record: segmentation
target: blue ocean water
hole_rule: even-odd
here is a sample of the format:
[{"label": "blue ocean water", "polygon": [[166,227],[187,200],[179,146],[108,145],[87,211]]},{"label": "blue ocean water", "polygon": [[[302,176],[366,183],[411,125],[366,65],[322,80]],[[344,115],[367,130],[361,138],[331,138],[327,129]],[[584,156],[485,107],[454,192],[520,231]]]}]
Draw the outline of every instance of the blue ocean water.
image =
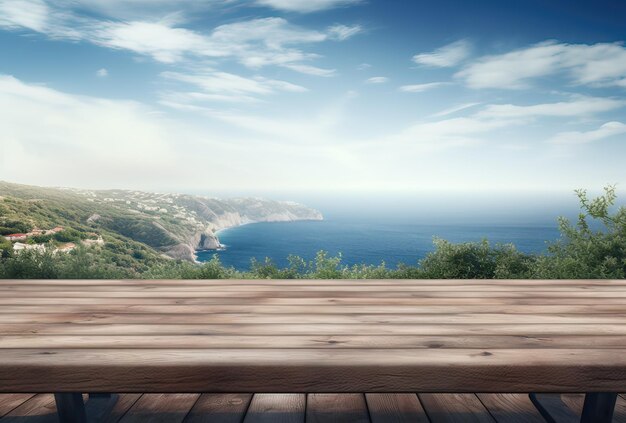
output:
[{"label": "blue ocean water", "polygon": [[486,237],[491,243],[514,243],[519,250],[526,252],[540,252],[546,249],[546,242],[555,240],[559,234],[555,223],[512,224],[500,223],[444,224],[432,225],[421,223],[386,221],[380,222],[370,219],[350,219],[338,217],[322,221],[305,221],[282,223],[255,223],[225,230],[219,233],[220,241],[227,246],[224,251],[199,251],[198,256],[200,261],[209,260],[216,253],[224,264],[240,270],[249,269],[252,257],[261,260],[268,257],[280,266],[286,266],[288,254],[296,254],[308,260],[313,259],[317,251],[324,250],[333,255],[342,253],[343,263],[351,265],[359,263],[378,264],[384,261],[389,268],[401,263],[413,265],[433,249],[433,237],[439,237],[454,242],[479,241]]}]

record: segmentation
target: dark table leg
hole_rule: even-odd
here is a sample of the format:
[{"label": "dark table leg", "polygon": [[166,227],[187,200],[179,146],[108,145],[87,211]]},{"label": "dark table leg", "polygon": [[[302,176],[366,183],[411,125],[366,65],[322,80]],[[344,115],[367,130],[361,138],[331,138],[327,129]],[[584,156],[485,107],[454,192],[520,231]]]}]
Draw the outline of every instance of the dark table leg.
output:
[{"label": "dark table leg", "polygon": [[[615,393],[586,393],[582,414],[580,418],[580,423],[611,423],[617,396]],[[559,394],[539,394],[531,393],[530,399],[540,413],[548,423],[555,423],[561,421],[572,421],[578,418],[562,401]]]},{"label": "dark table leg", "polygon": [[57,412],[60,422],[67,423],[86,423],[87,420],[84,403],[82,398],[82,394],[78,393],[55,393],[55,399],[57,408]]},{"label": "dark table leg", "polygon": [[102,393],[90,393],[88,401],[84,402],[80,393],[56,393],[55,397],[57,408],[57,413],[59,417],[59,421],[63,423],[76,423],[97,422],[106,419],[118,400],[118,394]]},{"label": "dark table leg", "polygon": [[614,411],[617,395],[616,393],[586,393],[581,419],[581,423],[611,423]]}]

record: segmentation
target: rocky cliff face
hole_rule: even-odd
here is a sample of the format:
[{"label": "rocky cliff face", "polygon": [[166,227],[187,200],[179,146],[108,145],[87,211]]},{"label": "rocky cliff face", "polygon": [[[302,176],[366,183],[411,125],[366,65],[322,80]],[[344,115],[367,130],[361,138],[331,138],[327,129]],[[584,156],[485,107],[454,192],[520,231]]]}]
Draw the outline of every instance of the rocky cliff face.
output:
[{"label": "rocky cliff face", "polygon": [[222,247],[216,232],[220,230],[257,222],[286,222],[302,220],[322,220],[323,216],[319,211],[294,202],[283,202],[249,198],[219,200],[196,197],[192,198],[185,198],[182,202],[187,210],[191,212],[200,223],[196,230],[184,237],[177,237],[182,242],[168,247],[163,250],[165,254],[173,258],[191,260],[196,260],[195,250],[216,250]]}]

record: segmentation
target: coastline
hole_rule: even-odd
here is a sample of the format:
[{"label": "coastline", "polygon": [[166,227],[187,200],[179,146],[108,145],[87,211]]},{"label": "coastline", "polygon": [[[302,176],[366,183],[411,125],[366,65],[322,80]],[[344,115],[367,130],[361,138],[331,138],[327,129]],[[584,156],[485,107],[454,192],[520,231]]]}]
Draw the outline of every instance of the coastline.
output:
[{"label": "coastline", "polygon": [[324,220],[323,217],[319,219],[303,219],[287,220],[265,221],[250,221],[236,225],[229,226],[218,229],[214,232],[213,231],[213,236],[218,246],[217,248],[205,248],[201,249],[197,248],[194,251],[194,263],[201,264],[205,262],[197,260],[197,252],[214,252],[225,251],[228,246],[224,244],[222,244],[219,238],[219,235],[224,233],[229,230],[255,224],[264,223],[290,223],[306,221],[317,221]]}]

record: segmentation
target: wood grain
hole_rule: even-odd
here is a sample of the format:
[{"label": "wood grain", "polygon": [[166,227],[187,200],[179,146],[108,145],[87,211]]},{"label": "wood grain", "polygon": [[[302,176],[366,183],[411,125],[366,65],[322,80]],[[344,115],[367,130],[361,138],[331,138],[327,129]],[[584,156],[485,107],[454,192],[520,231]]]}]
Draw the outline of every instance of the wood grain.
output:
[{"label": "wood grain", "polygon": [[252,396],[251,394],[202,394],[195,404],[185,420],[185,423],[238,423],[242,422],[248,409]]},{"label": "wood grain", "polygon": [[530,400],[528,394],[476,394],[482,403],[489,411],[492,416],[500,423],[544,423],[545,421]]},{"label": "wood grain", "polygon": [[304,394],[255,394],[252,399],[251,403],[245,418],[244,423],[304,423],[305,419],[305,410],[306,398]]},{"label": "wood grain", "polygon": [[[54,391],[154,393],[185,392],[245,393],[250,392],[353,392],[392,393],[435,392],[573,392],[621,390],[626,374],[626,280],[390,280],[328,280],[110,281],[84,280],[30,281],[0,280],[0,392],[49,392]],[[371,396],[377,407],[410,407],[411,397]],[[510,408],[527,406],[521,396],[484,396],[496,409],[508,400]],[[197,407],[220,407],[210,401],[225,397],[203,397]],[[259,397],[250,407],[273,402],[272,397]],[[142,398],[126,414],[133,415],[149,397]]]},{"label": "wood grain", "polygon": [[429,423],[429,420],[418,398],[415,394],[385,394],[367,393],[366,399],[371,421],[373,423]]},{"label": "wood grain", "polygon": [[157,423],[181,423],[190,411],[200,395],[194,394],[145,394],[133,405],[120,421],[122,423],[142,423],[146,422]]},{"label": "wood grain", "polygon": [[307,397],[306,421],[310,423],[370,423],[366,401],[363,394],[322,394],[309,394]]},{"label": "wood grain", "polygon": [[432,423],[495,423],[495,421],[489,412],[474,394],[446,394],[442,395],[428,394],[419,394],[419,397],[425,407],[428,411],[428,416]]}]

